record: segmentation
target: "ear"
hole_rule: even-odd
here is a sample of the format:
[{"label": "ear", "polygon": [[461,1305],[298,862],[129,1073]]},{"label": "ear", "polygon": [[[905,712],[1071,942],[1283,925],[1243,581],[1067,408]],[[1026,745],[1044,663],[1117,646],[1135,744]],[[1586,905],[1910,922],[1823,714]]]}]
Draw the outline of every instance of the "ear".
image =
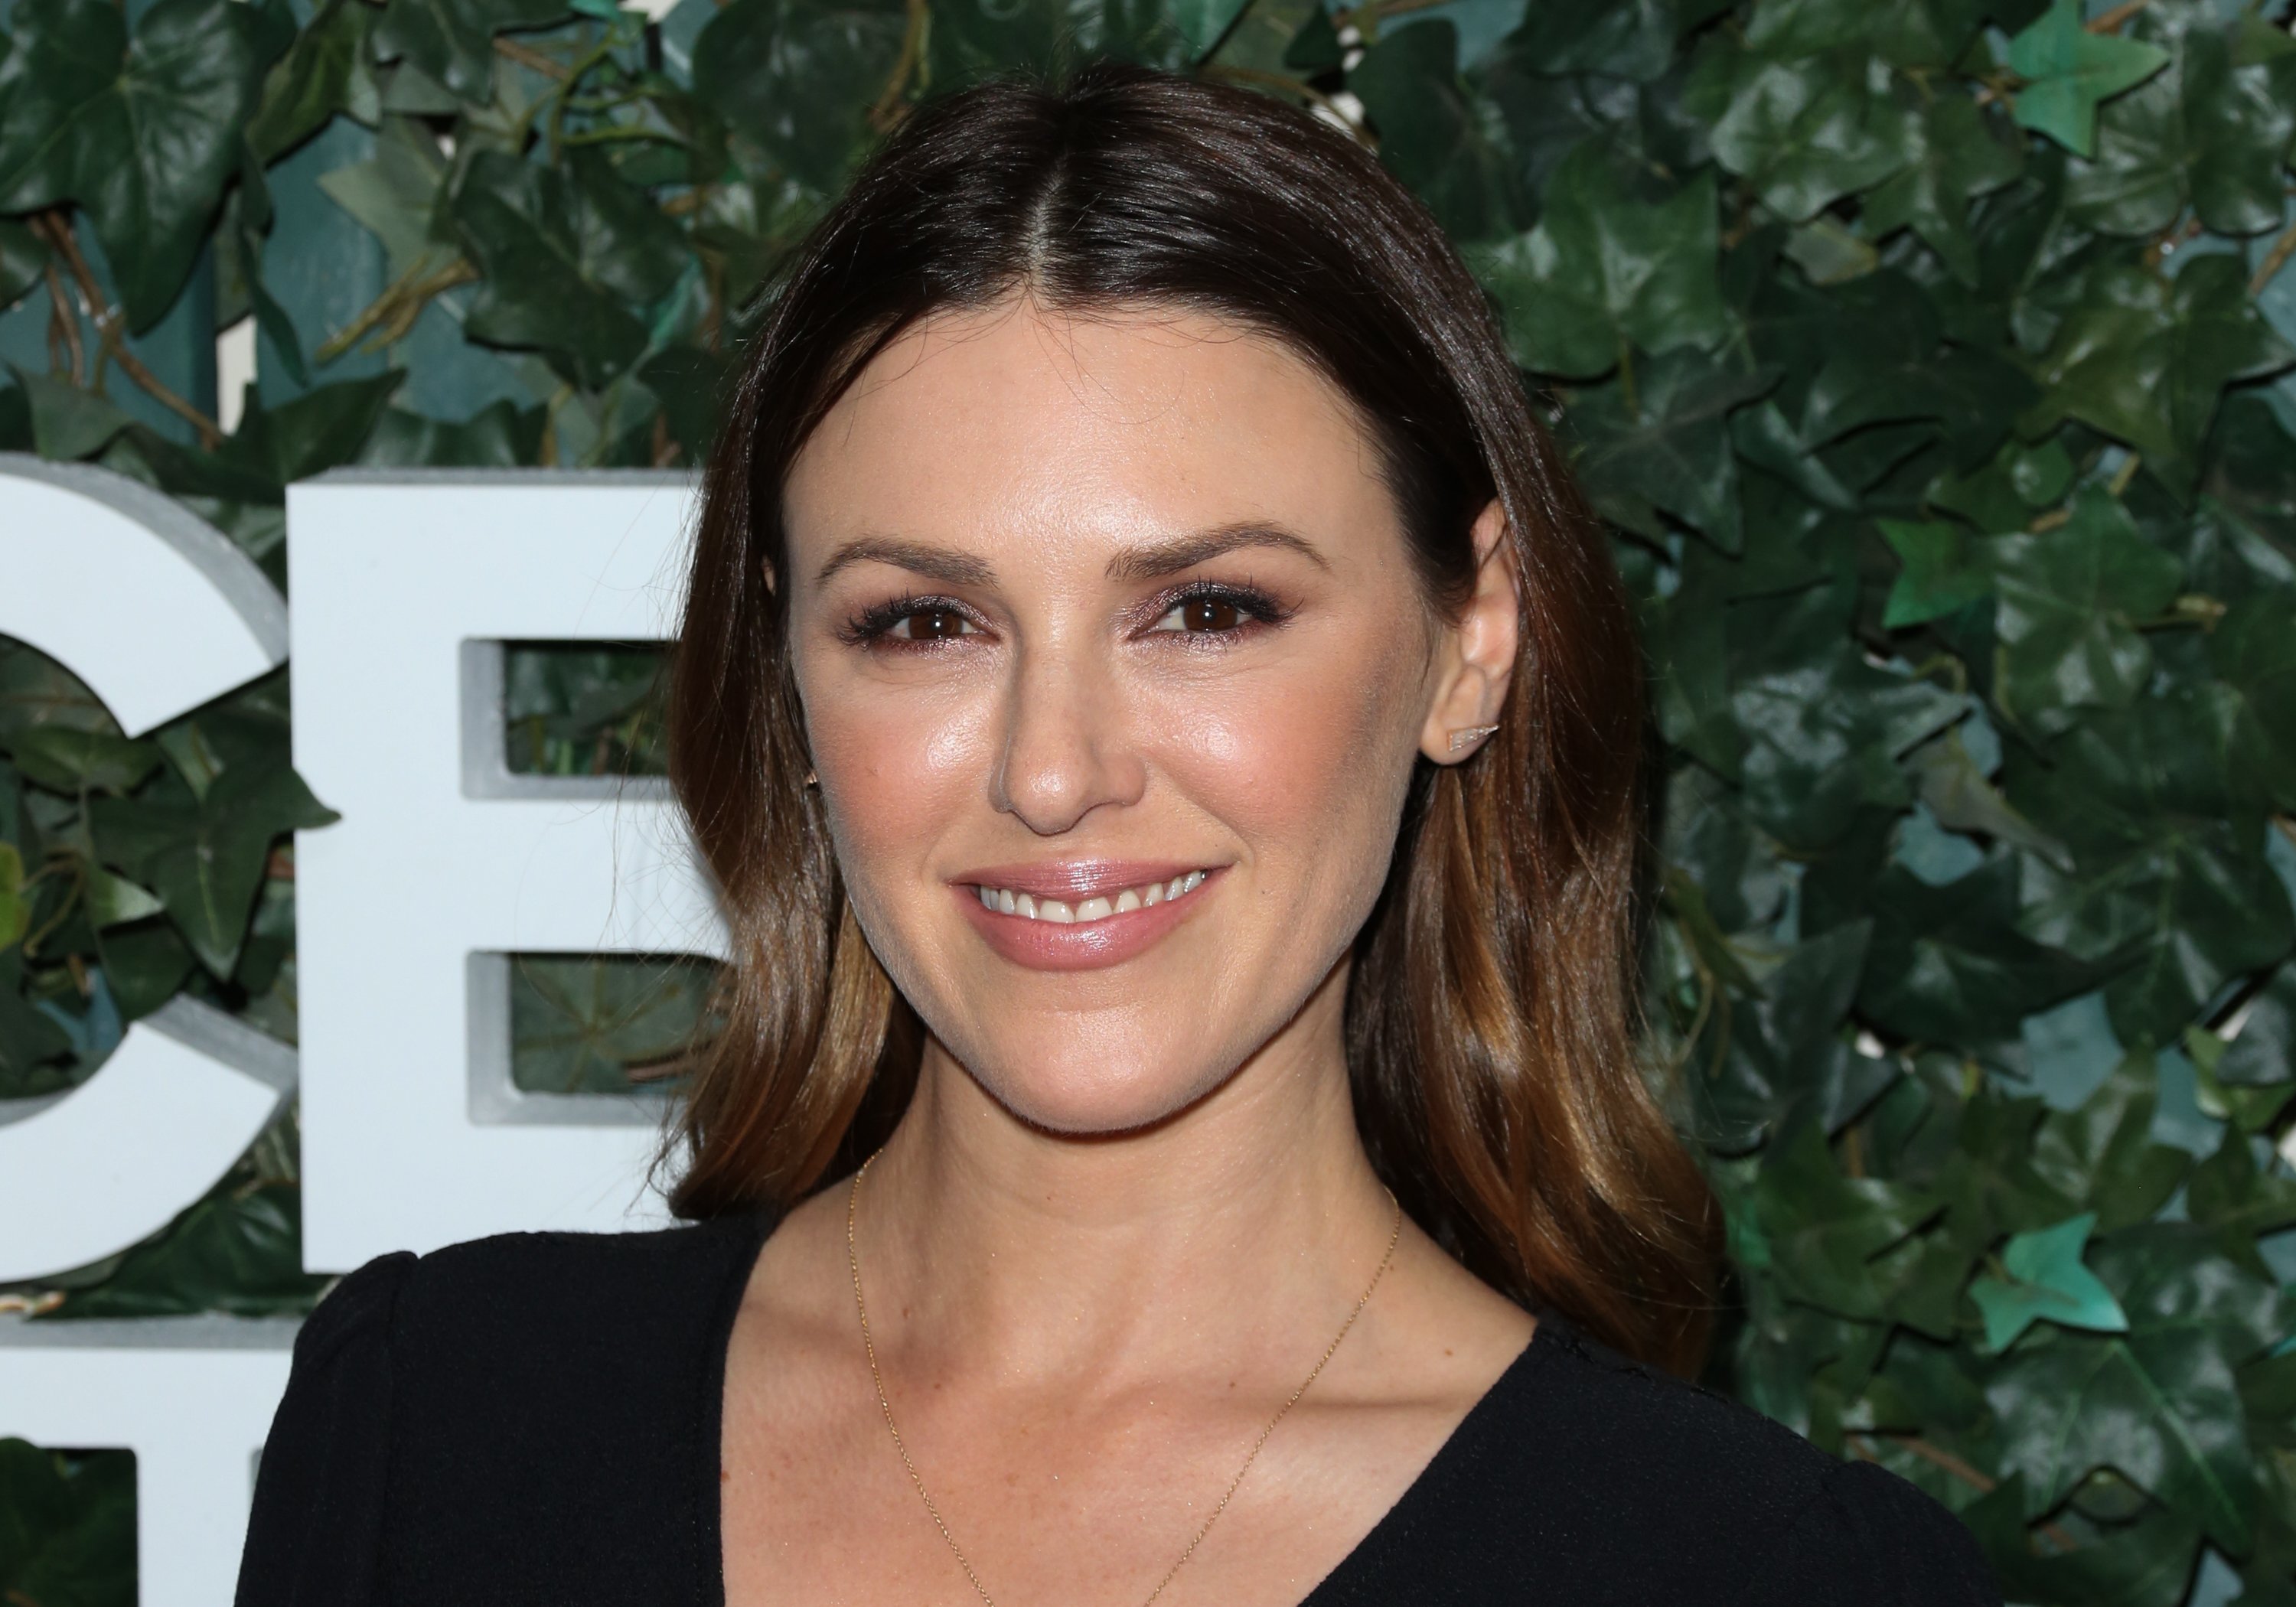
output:
[{"label": "ear", "polygon": [[1452,735],[1496,725],[1509,689],[1519,646],[1519,577],[1505,512],[1495,499],[1477,517],[1471,533],[1478,562],[1473,593],[1460,618],[1443,628],[1438,642],[1432,698],[1421,736],[1421,751],[1439,764],[1456,764],[1472,755],[1488,737],[1474,737],[1454,748]]}]

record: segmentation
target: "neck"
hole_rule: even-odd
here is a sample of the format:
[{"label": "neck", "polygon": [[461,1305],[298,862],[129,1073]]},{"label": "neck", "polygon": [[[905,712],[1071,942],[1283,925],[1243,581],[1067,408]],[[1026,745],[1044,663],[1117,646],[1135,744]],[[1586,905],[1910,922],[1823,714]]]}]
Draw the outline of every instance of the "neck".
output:
[{"label": "neck", "polygon": [[1354,1123],[1340,1034],[1342,965],[1287,1029],[1212,1093],[1180,1114],[1136,1133],[1081,1136],[1050,1134],[1018,1120],[937,1045],[929,1046],[910,1109],[862,1184],[857,1234],[873,1312],[897,1341],[1014,1379],[1122,1374],[1210,1364],[1270,1337],[1342,1316],[1360,1293],[1389,1236],[1393,1209],[1368,1163]]}]

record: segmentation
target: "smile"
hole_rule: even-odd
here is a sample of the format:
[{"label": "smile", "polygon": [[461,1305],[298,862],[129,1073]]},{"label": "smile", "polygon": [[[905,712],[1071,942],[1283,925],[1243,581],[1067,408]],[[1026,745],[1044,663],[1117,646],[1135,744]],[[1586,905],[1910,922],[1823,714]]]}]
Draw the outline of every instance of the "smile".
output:
[{"label": "smile", "polygon": [[1210,906],[1230,866],[1162,859],[1078,858],[969,867],[947,884],[964,917],[991,951],[1024,969],[1046,972],[1090,971],[1119,964],[1155,949],[1164,939]]},{"label": "smile", "polygon": [[1062,924],[1090,923],[1183,898],[1203,884],[1208,872],[1196,869],[1164,881],[1153,881],[1119,890],[1112,895],[1095,895],[1072,903],[1062,899],[983,884],[977,889],[980,903],[987,910],[1027,920]]}]

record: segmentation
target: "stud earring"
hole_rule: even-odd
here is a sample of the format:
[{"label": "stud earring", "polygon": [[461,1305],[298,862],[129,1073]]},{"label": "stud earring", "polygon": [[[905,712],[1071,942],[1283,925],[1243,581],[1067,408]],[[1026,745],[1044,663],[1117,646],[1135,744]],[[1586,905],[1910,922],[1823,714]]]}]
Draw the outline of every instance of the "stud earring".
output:
[{"label": "stud earring", "polygon": [[816,788],[819,785],[817,775],[813,769],[809,768],[805,778],[804,785],[808,788]]},{"label": "stud earring", "polygon": [[1495,724],[1452,729],[1449,734],[1449,750],[1456,754],[1471,748],[1497,732],[1501,728]]}]

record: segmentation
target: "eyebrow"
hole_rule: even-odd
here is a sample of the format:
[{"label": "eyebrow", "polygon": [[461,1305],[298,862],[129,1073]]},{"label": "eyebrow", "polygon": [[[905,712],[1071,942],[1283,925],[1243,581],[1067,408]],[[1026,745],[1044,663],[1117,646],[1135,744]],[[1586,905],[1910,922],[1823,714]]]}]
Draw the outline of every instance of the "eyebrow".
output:
[{"label": "eyebrow", "polygon": [[[1228,552],[1256,546],[1294,551],[1327,570],[1328,563],[1310,542],[1281,526],[1263,521],[1242,521],[1189,534],[1166,541],[1128,548],[1111,559],[1106,572],[1111,580],[1134,581],[1160,578],[1187,570]],[[953,586],[991,586],[996,580],[994,567],[977,556],[939,546],[892,537],[873,536],[852,539],[837,547],[816,575],[816,586],[823,585],[844,569],[866,562],[885,563]]]},{"label": "eyebrow", "polygon": [[1106,572],[1111,579],[1131,581],[1159,578],[1182,571],[1231,551],[1252,547],[1268,547],[1295,551],[1326,570],[1329,565],[1310,542],[1281,526],[1259,521],[1246,521],[1218,527],[1156,544],[1127,549],[1110,561]]},{"label": "eyebrow", "polygon": [[816,586],[823,585],[842,570],[864,562],[879,562],[903,569],[952,586],[987,586],[994,584],[995,570],[985,560],[951,549],[888,537],[865,537],[845,542],[825,562],[816,577]]}]

